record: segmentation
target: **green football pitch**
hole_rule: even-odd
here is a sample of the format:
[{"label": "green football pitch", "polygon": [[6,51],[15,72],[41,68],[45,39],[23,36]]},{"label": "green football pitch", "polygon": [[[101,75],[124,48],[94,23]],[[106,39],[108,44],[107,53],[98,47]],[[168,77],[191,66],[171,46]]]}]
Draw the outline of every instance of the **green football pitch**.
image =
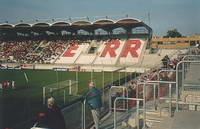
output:
[{"label": "green football pitch", "polygon": [[[8,88],[0,91],[0,105],[1,103],[0,109],[4,127],[12,127],[18,123],[25,120],[29,119],[34,116],[36,113],[40,112],[43,107],[43,91],[43,87],[46,87],[56,83],[68,80],[76,81],[78,77],[78,94],[79,96],[83,94],[87,92],[88,88],[88,82],[92,79],[98,89],[102,89],[104,85],[105,86],[112,83],[112,81],[115,81],[126,76],[131,73],[109,72],[67,72],[63,71],[43,70],[0,70],[0,83],[7,80],[9,81],[14,80],[16,85],[16,89],[12,89]],[[77,98],[78,96],[71,96],[67,94],[66,95],[67,102],[69,102],[73,99]],[[55,87],[59,87],[59,85],[55,85]]]}]

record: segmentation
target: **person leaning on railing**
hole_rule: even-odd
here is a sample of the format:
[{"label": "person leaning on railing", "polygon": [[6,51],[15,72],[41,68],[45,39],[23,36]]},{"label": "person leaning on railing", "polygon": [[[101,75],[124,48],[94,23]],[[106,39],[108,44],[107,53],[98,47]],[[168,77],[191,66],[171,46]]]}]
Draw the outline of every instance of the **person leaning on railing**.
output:
[{"label": "person leaning on railing", "polygon": [[100,110],[102,106],[101,93],[101,91],[96,88],[95,87],[93,82],[92,80],[89,84],[89,91],[84,95],[82,99],[85,100],[86,100],[86,102],[89,106],[90,109],[92,113],[93,118],[95,125],[95,129],[99,129],[100,114]]}]

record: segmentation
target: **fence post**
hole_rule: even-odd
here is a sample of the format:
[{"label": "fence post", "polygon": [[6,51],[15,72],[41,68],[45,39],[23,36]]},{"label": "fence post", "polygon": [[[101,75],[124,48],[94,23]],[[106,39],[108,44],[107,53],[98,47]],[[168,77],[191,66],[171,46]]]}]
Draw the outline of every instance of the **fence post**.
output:
[{"label": "fence post", "polygon": [[120,79],[121,81],[120,77],[121,79],[120,70],[119,72],[119,85],[121,85],[120,82],[121,84]]},{"label": "fence post", "polygon": [[78,76],[78,70],[76,70],[76,78],[77,84],[77,88],[79,88],[79,84],[77,83],[79,82],[78,79],[79,79]]},{"label": "fence post", "polygon": [[72,93],[72,87],[71,89],[72,83],[70,79],[69,81],[69,95],[73,94]]},{"label": "fence post", "polygon": [[103,103],[102,104],[104,108],[104,104],[105,102],[104,103],[105,99],[105,95],[104,91],[105,93],[104,88],[104,80],[105,82],[104,77],[104,70],[103,68],[102,75],[102,87],[103,91],[102,94],[103,102],[102,100]]},{"label": "fence post", "polygon": [[169,85],[169,100],[170,98],[169,102],[170,100],[169,105],[170,117],[172,116],[172,99],[171,86],[171,82]]},{"label": "fence post", "polygon": [[57,86],[59,89],[59,84],[58,75],[58,71],[56,69],[56,76]]},{"label": "fence post", "polygon": [[114,74],[112,70],[111,78],[112,82],[111,86],[113,86],[114,76],[113,78]]},{"label": "fence post", "polygon": [[184,78],[185,74],[185,63],[183,63],[182,66],[182,85],[184,88],[184,80],[185,76]]},{"label": "fence post", "polygon": [[137,129],[139,129],[139,101],[137,100],[136,102],[137,104],[136,108],[137,106],[136,111],[137,111],[136,114],[136,119],[137,125]]},{"label": "fence post", "polygon": [[43,105],[45,105],[45,98],[46,100],[45,92],[46,88],[44,86],[43,88]]},{"label": "fence post", "polygon": [[63,95],[64,99],[63,97],[64,103],[65,105],[66,101],[66,92],[64,88],[64,97]]},{"label": "fence post", "polygon": [[153,89],[154,94],[153,92],[154,96],[153,95],[154,98],[154,109],[156,110],[157,109],[156,100],[156,84],[154,84]]},{"label": "fence post", "polygon": [[118,99],[117,97],[114,101],[114,129],[116,129],[116,102]]},{"label": "fence post", "polygon": [[86,129],[86,100],[84,100],[84,112],[83,110],[84,118],[84,128],[82,129]]},{"label": "fence post", "polygon": [[84,108],[84,103],[82,103],[82,129],[84,129],[84,110],[83,112]]},{"label": "fence post", "polygon": [[143,88],[143,104],[144,114],[143,127],[144,129],[146,126],[146,97],[147,99],[146,94],[146,85],[144,83]]}]

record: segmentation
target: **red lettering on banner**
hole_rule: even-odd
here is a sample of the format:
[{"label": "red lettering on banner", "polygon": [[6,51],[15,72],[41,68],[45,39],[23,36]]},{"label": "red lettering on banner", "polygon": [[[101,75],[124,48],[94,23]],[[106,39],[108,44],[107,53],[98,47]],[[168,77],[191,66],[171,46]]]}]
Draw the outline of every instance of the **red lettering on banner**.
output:
[{"label": "red lettering on banner", "polygon": [[66,50],[68,51],[65,51],[64,55],[63,53],[63,57],[72,57],[76,54],[74,53],[70,53],[74,50],[77,50],[79,46],[77,45],[73,45],[71,46]]},{"label": "red lettering on banner", "polygon": [[137,51],[141,46],[141,42],[138,40],[127,40],[125,44],[124,50],[122,52],[120,56],[121,57],[127,57],[128,53],[129,53],[129,51],[132,56],[133,57],[138,57],[139,56],[137,52]]},{"label": "red lettering on banner", "polygon": [[116,52],[115,54],[116,49],[118,49],[120,45],[120,44],[119,40],[113,40],[109,41],[106,45],[106,46],[100,56],[101,57],[105,57],[107,54],[108,52],[110,55],[110,57],[116,57]]}]

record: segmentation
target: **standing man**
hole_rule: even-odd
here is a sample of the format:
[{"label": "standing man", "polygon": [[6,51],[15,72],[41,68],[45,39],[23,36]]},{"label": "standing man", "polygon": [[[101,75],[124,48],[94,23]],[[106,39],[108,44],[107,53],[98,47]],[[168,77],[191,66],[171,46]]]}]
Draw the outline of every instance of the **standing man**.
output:
[{"label": "standing man", "polygon": [[101,106],[102,108],[101,92],[101,91],[96,88],[95,89],[94,83],[92,80],[89,84],[89,90],[84,97],[85,100],[86,98],[87,105],[88,103],[90,110],[91,108],[91,111],[95,125],[95,129],[99,129],[100,112]]},{"label": "standing man", "polygon": [[50,97],[47,102],[47,106],[46,117],[46,123],[50,129],[66,129],[65,125],[65,121],[62,113],[60,109],[56,106],[55,101],[56,100],[52,97]]}]

